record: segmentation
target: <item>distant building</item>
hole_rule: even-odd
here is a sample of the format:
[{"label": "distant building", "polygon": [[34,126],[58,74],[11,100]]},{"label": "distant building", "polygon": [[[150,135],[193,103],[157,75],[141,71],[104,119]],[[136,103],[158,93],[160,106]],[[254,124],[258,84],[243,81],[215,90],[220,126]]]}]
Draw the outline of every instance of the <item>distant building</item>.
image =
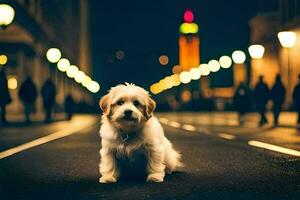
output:
[{"label": "distant building", "polygon": [[[60,49],[63,56],[69,59],[72,64],[76,65],[87,74],[92,75],[89,41],[90,42],[88,23],[89,24],[88,0],[53,0],[49,1],[35,0],[8,0],[4,2],[10,5],[14,8],[16,15],[14,21],[4,30],[0,30],[0,54],[7,55],[8,61],[4,66],[9,78],[16,78],[18,87],[28,75],[32,77],[39,90],[46,79],[51,76],[57,88],[58,95],[56,100],[58,104],[62,105],[66,95],[71,92],[77,101],[81,101],[92,102],[92,95],[83,87],[72,79],[68,78],[65,73],[56,70],[56,64],[50,64],[46,58],[46,51],[53,46]],[[17,113],[21,112],[22,108],[17,94],[18,88],[10,91],[13,101],[8,107],[8,112],[13,113]],[[42,111],[41,98],[39,95],[37,111]]]}]

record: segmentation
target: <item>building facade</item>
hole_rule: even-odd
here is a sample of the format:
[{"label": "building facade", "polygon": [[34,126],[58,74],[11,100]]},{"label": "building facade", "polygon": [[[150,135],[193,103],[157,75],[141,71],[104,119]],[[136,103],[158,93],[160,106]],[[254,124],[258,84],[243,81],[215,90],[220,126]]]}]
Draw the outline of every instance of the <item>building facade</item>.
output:
[{"label": "building facade", "polygon": [[[78,68],[90,76],[92,72],[89,45],[90,40],[89,33],[89,7],[89,0],[53,0],[49,1],[37,0],[8,0],[3,2],[8,4],[15,9],[15,20],[5,29],[0,31],[0,55],[7,55],[8,61],[4,66],[9,80],[10,79],[16,80],[17,84],[16,88],[9,90],[13,101],[7,108],[9,113],[20,113],[23,109],[20,101],[18,97],[18,88],[27,76],[31,76],[39,92],[46,78],[51,78],[55,84],[57,89],[57,96],[56,101],[58,105],[63,105],[64,99],[67,94],[71,93],[77,102],[84,101],[88,103],[92,103],[92,95],[82,86],[73,80],[68,78],[65,73],[58,71],[55,64],[49,63],[46,58],[46,53],[49,48],[56,47],[62,52],[62,56],[69,59],[71,63],[78,66]],[[37,100],[36,111],[38,112],[42,111],[41,95],[39,95]]]},{"label": "building facade", "polygon": [[[265,53],[263,59],[252,59],[251,64],[251,80],[250,82],[252,86],[256,83],[259,75],[264,75],[266,81],[270,88],[274,83],[276,74],[280,73],[282,80],[287,92],[286,97],[285,108],[288,109],[292,104],[292,90],[298,82],[298,76],[300,73],[300,62],[299,58],[300,46],[300,0],[279,0],[279,10],[272,13],[264,13],[256,16],[250,20],[251,36],[251,44],[259,44],[263,45],[265,49]],[[292,31],[296,33],[296,42],[293,48],[283,48],[280,43],[277,34],[281,31]]]}]

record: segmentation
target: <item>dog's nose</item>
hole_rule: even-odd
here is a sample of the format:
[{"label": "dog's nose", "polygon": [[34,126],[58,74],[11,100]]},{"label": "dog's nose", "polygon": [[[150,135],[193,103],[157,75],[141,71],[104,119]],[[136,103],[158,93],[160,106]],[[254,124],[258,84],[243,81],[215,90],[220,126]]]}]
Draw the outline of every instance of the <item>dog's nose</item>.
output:
[{"label": "dog's nose", "polygon": [[125,110],[124,113],[125,116],[131,116],[132,114],[132,110]]}]

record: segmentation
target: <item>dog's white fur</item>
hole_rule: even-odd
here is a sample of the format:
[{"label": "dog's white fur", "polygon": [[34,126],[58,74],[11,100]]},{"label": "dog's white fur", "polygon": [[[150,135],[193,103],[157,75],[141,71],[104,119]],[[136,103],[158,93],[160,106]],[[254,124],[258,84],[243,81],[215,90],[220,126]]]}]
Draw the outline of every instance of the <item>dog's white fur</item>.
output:
[{"label": "dog's white fur", "polygon": [[[174,150],[170,141],[164,136],[164,132],[162,127],[158,120],[153,115],[156,104],[150,97],[147,91],[140,87],[126,83],[125,84],[112,87],[108,94],[103,97],[100,101],[100,107],[103,111],[102,120],[102,124],[100,130],[100,134],[102,146],[100,153],[101,158],[100,160],[99,169],[101,176],[98,182],[105,183],[116,182],[120,176],[120,167],[115,160],[118,158],[126,158],[130,159],[135,153],[142,153],[147,159],[147,182],[162,182],[165,176],[165,172],[170,173],[180,166],[180,154]],[[126,120],[125,110],[131,110],[132,114],[130,118]]]}]

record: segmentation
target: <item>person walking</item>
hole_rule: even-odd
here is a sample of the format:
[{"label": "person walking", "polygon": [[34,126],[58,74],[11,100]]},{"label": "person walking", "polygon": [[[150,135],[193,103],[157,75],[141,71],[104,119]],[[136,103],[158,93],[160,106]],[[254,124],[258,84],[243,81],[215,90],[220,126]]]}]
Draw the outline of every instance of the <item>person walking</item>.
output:
[{"label": "person walking", "polygon": [[30,114],[31,114],[34,108],[35,102],[37,98],[37,90],[35,85],[30,76],[28,76],[22,84],[21,84],[19,92],[19,97],[23,103],[25,116],[26,120],[26,123],[30,123],[31,122],[30,118]]},{"label": "person walking", "polygon": [[74,107],[75,103],[73,98],[71,94],[68,94],[65,99],[65,103],[64,101],[65,107],[65,111],[67,114],[67,119],[70,120],[71,120],[74,112]]},{"label": "person walking", "polygon": [[298,80],[299,80],[297,85],[295,87],[293,91],[293,97],[292,95],[294,103],[294,104],[296,108],[297,113],[298,111],[298,116],[297,123],[300,124],[300,73],[298,76]]},{"label": "person walking", "polygon": [[1,115],[0,119],[1,123],[7,123],[6,114],[6,105],[10,103],[12,101],[10,96],[8,86],[6,74],[4,70],[5,69],[0,69],[0,109]]},{"label": "person walking", "polygon": [[51,122],[52,118],[51,116],[52,114],[52,109],[55,103],[56,93],[56,88],[54,84],[51,79],[52,78],[48,78],[43,85],[41,91],[42,96],[43,100],[43,105],[45,112],[45,122],[47,123]]},{"label": "person walking", "polygon": [[258,111],[260,115],[260,120],[259,125],[261,126],[267,123],[268,122],[265,114],[266,110],[266,105],[268,101],[270,98],[270,92],[268,87],[266,83],[264,82],[263,77],[264,76],[259,76],[259,80],[254,89],[254,102]]},{"label": "person walking", "polygon": [[248,88],[247,88],[245,84],[241,83],[240,84],[236,90],[233,101],[235,109],[237,110],[239,118],[239,124],[242,125],[243,125],[244,121],[244,115],[245,115],[248,110],[249,112],[250,104],[250,92]]},{"label": "person walking", "polygon": [[283,85],[281,79],[281,77],[278,73],[276,77],[275,83],[272,88],[271,91],[271,99],[273,103],[273,107],[274,125],[276,126],[278,125],[278,121],[279,117],[282,107],[283,103],[284,103],[286,91],[284,86]]}]

